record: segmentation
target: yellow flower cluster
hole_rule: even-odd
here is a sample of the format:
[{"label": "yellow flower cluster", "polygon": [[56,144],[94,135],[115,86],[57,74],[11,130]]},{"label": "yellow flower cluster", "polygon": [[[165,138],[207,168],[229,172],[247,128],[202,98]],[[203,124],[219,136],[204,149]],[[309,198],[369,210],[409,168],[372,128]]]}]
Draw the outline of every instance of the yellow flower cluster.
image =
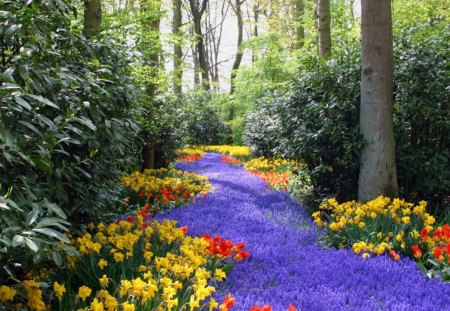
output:
[{"label": "yellow flower cluster", "polygon": [[134,190],[136,192],[142,189],[146,191],[150,191],[153,193],[157,193],[162,188],[173,188],[173,189],[181,187],[185,191],[195,194],[206,193],[210,190],[211,186],[206,176],[174,169],[160,168],[162,169],[150,169],[146,170],[142,173],[138,171],[134,172],[128,176],[121,177],[121,181],[123,185]]},{"label": "yellow flower cluster", "polygon": [[296,161],[292,160],[282,159],[278,158],[274,159],[268,159],[264,157],[259,157],[251,160],[245,163],[244,166],[245,169],[251,171],[279,171],[281,170],[286,171],[298,168],[302,165]]},{"label": "yellow flower cluster", "polygon": [[214,152],[222,154],[226,154],[239,158],[247,157],[251,155],[251,151],[249,147],[245,146],[220,145],[210,145],[208,146],[199,146],[196,148],[203,150],[203,151]]},{"label": "yellow flower cluster", "polygon": [[[401,250],[409,254],[411,246],[417,243],[420,236],[419,231],[423,228],[431,231],[435,222],[434,217],[427,213],[426,208],[427,203],[423,200],[417,205],[403,201],[397,198],[392,200],[389,198],[380,196],[375,199],[366,203],[361,203],[354,201],[350,201],[340,204],[333,198],[328,200],[320,206],[320,210],[312,214],[314,221],[318,226],[327,228],[330,233],[326,239],[330,245],[341,247],[351,246],[353,251],[358,254],[371,253],[371,254],[380,255],[392,249]],[[328,218],[328,223],[323,220]]]},{"label": "yellow flower cluster", "polygon": [[[79,252],[78,256],[68,258],[72,272],[77,274],[88,266],[96,268],[96,272],[91,274],[102,275],[98,280],[98,284],[103,288],[94,294],[89,283],[80,287],[76,293],[81,301],[90,302],[90,307],[86,310],[116,310],[120,306],[120,310],[134,310],[137,306],[149,304],[158,305],[165,310],[172,310],[177,309],[183,305],[189,305],[191,311],[204,306],[203,302],[217,289],[210,285],[212,280],[219,282],[226,278],[226,273],[218,267],[214,272],[206,270],[209,242],[202,238],[185,236],[182,229],[176,227],[176,221],[163,220],[161,223],[156,220],[143,227],[142,217],[138,216],[137,224],[123,221],[106,225],[102,223],[98,224],[91,233],[86,233],[79,238],[73,240],[73,249]],[[134,278],[117,280],[111,283],[106,267],[121,265],[128,268],[131,263],[135,264],[137,258],[142,258],[133,271]],[[66,292],[65,286],[55,282],[53,288],[55,296],[60,299]],[[85,262],[93,262],[97,264],[86,265]],[[180,301],[180,297],[186,297],[185,301]],[[217,304],[212,298],[210,304]],[[119,283],[117,287],[110,285]]]},{"label": "yellow flower cluster", "polygon": [[2,303],[8,301],[12,301],[17,293],[18,292],[14,289],[10,287],[2,285],[1,287],[0,285],[0,303]]},{"label": "yellow flower cluster", "polygon": [[178,151],[179,154],[188,155],[194,155],[202,157],[204,156],[204,151],[200,149],[192,148],[183,148]]}]

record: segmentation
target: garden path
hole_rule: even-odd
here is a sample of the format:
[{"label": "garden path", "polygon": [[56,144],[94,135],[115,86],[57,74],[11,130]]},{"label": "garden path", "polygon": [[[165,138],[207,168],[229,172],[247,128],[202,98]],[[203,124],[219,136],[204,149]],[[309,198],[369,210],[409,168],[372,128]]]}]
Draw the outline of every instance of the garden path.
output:
[{"label": "garden path", "polygon": [[158,218],[176,219],[181,226],[189,225],[188,235],[208,234],[221,236],[236,242],[245,242],[252,257],[237,264],[230,273],[223,287],[223,292],[215,293],[219,299],[231,292],[236,299],[236,304],[232,309],[249,311],[251,306],[270,304],[274,311],[287,310],[290,303],[296,306],[298,310],[450,310],[450,284],[443,283],[438,280],[428,280],[421,273],[415,263],[407,259],[395,262],[384,256],[366,259],[362,259],[348,250],[325,249],[315,241],[320,232],[315,226],[303,207],[293,202],[287,193],[280,191],[269,191],[266,185],[257,177],[253,176],[240,167],[221,162],[218,154],[206,153],[202,160],[192,163],[179,163],[179,168],[208,176],[214,188],[207,198],[186,208],[181,208],[158,215]]}]

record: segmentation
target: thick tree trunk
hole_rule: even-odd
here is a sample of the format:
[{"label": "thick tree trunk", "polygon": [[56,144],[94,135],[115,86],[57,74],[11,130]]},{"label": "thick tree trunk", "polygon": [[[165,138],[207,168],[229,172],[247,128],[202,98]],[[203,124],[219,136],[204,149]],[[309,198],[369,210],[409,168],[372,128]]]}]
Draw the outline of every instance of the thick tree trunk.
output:
[{"label": "thick tree trunk", "polygon": [[174,93],[179,96],[182,92],[182,73],[183,75],[182,66],[182,49],[180,41],[181,39],[181,34],[180,30],[182,25],[182,0],[173,0],[173,33],[176,38],[176,42],[174,45],[174,73],[173,75]]},{"label": "thick tree trunk", "polygon": [[361,132],[367,142],[361,153],[361,163],[359,180],[358,199],[362,201],[368,201],[380,195],[394,197],[398,195],[397,178],[395,158],[395,145],[393,129],[393,62],[391,0],[362,0],[362,63],[360,120]]},{"label": "thick tree trunk", "polygon": [[331,34],[330,23],[331,19],[330,14],[330,0],[318,0],[317,10],[318,22],[318,27],[319,49],[319,55],[326,57],[331,57]]},{"label": "thick tree trunk", "polygon": [[101,29],[102,17],[102,11],[101,0],[84,0],[84,10],[83,35],[88,39],[89,39],[95,36],[99,33]]},{"label": "thick tree trunk", "polygon": [[299,49],[303,47],[304,46],[304,42],[305,32],[303,24],[304,4],[304,0],[294,0],[296,5],[295,4],[296,21],[298,24],[296,30],[296,48]]},{"label": "thick tree trunk", "polygon": [[235,81],[236,75],[241,63],[243,56],[242,44],[243,40],[243,28],[244,24],[243,20],[241,7],[244,1],[238,0],[235,1],[235,6],[233,6],[234,9],[237,17],[238,27],[238,31],[237,50],[234,62],[232,67],[231,78],[230,95],[234,94],[235,88]]}]

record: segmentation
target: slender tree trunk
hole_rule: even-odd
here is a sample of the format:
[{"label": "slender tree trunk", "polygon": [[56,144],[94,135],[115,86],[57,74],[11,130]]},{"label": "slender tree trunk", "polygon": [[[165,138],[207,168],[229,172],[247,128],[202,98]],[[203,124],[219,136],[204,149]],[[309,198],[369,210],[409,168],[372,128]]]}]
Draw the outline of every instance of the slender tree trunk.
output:
[{"label": "slender tree trunk", "polygon": [[[259,4],[257,3],[255,3],[253,7],[254,17],[254,24],[253,37],[256,38],[259,36],[258,26],[259,18]],[[254,47],[252,50],[252,63],[254,63],[257,59],[257,49]]]},{"label": "slender tree trunk", "polygon": [[235,6],[233,6],[234,9],[237,17],[238,27],[238,31],[237,50],[234,62],[232,67],[231,78],[230,95],[234,94],[235,88],[235,81],[236,75],[241,63],[243,56],[242,44],[243,40],[243,28],[244,24],[243,20],[241,7],[244,2],[244,1],[239,0],[235,0]]},{"label": "slender tree trunk", "polygon": [[198,60],[201,71],[202,81],[202,86],[205,91],[210,91],[210,84],[208,72],[209,68],[207,56],[205,49],[204,38],[201,27],[201,21],[207,5],[208,0],[203,0],[200,4],[199,0],[189,0],[191,11],[193,18],[194,28],[194,32],[197,37],[196,49],[197,49]]},{"label": "slender tree trunk", "polygon": [[295,0],[296,4],[296,11],[295,9],[296,17],[296,21],[298,24],[296,30],[296,48],[299,49],[303,47],[304,46],[304,42],[305,32],[303,24],[304,4],[304,0]]},{"label": "slender tree trunk", "polygon": [[93,37],[100,33],[102,20],[102,11],[101,0],[84,0],[84,12],[83,35],[88,39]]},{"label": "slender tree trunk", "polygon": [[193,46],[192,49],[193,60],[194,66],[194,85],[195,89],[197,89],[199,88],[201,83],[200,74],[200,68],[199,61],[198,57],[197,50],[196,46]]},{"label": "slender tree trunk", "polygon": [[173,0],[173,33],[176,38],[174,46],[174,70],[173,79],[174,89],[174,93],[179,96],[182,92],[182,76],[183,72],[182,67],[182,60],[183,54],[182,56],[181,37],[182,15],[182,0]]},{"label": "slender tree trunk", "polygon": [[391,0],[362,0],[362,58],[361,91],[360,122],[361,132],[367,142],[361,153],[361,163],[359,180],[358,199],[362,201],[368,201],[380,195],[394,197],[398,195],[397,176],[395,158],[395,145],[393,129],[393,62]]},{"label": "slender tree trunk", "polygon": [[326,57],[331,57],[331,36],[330,23],[331,19],[330,14],[330,0],[318,0],[317,11],[318,9],[318,26],[319,48],[319,55]]}]

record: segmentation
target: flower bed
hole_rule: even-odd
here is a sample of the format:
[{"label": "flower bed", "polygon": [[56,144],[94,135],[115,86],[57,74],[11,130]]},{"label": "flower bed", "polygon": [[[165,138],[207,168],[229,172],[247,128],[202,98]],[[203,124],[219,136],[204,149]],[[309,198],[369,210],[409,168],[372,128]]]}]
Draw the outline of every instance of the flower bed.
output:
[{"label": "flower bed", "polygon": [[210,152],[221,153],[219,154],[229,155],[235,158],[237,158],[241,160],[247,160],[251,158],[251,152],[249,147],[245,146],[220,145],[211,145],[207,146],[200,146],[196,147],[204,151]]},{"label": "flower bed", "polygon": [[179,161],[182,162],[195,162],[199,160],[204,156],[204,152],[203,151],[199,149],[188,148],[184,148],[179,150]]},{"label": "flower bed", "polygon": [[142,208],[147,214],[153,214],[161,210],[172,209],[192,202],[196,202],[200,198],[205,198],[211,187],[207,177],[193,173],[172,169],[167,169],[164,168],[155,170],[146,170],[142,173],[137,171],[128,176],[121,177],[121,182],[126,188],[124,195],[128,214],[132,210],[138,210]]},{"label": "flower bed", "polygon": [[228,155],[224,155],[221,157],[221,161],[225,163],[236,165],[240,165],[242,163],[240,159],[232,157],[233,156]]},{"label": "flower bed", "polygon": [[255,158],[249,161],[244,164],[244,168],[254,175],[258,176],[263,179],[264,182],[269,184],[270,188],[276,190],[287,190],[293,172],[298,173],[301,167],[301,165],[297,161],[281,159],[267,159],[263,157],[258,157],[260,158]]},{"label": "flower bed", "polygon": [[381,196],[364,204],[353,201],[340,204],[334,199],[330,199],[320,207],[320,211],[313,213],[313,217],[316,224],[327,229],[326,234],[323,240],[326,245],[341,248],[351,248],[353,252],[360,255],[364,258],[387,253],[394,260],[401,260],[401,255],[416,259],[423,272],[432,277],[439,276],[446,281],[450,281],[450,225],[446,224],[438,227],[433,227],[436,219],[426,211],[427,202],[422,201],[417,205],[398,199],[391,199]]},{"label": "flower bed", "polygon": [[[184,308],[208,310],[214,309],[227,310],[235,303],[229,294],[221,306],[212,296],[219,283],[225,279],[234,261],[248,257],[248,252],[244,251],[245,245],[241,243],[235,244],[219,237],[190,237],[185,235],[187,228],[176,228],[176,221],[146,222],[139,215],[134,222],[120,221],[116,224],[107,224],[89,225],[89,231],[77,238],[72,238],[72,256],[61,258],[60,267],[36,271],[27,279],[14,286],[0,286],[0,306],[11,309],[27,306],[31,310],[101,310],[178,310]],[[215,251],[226,243],[226,251]]]}]

